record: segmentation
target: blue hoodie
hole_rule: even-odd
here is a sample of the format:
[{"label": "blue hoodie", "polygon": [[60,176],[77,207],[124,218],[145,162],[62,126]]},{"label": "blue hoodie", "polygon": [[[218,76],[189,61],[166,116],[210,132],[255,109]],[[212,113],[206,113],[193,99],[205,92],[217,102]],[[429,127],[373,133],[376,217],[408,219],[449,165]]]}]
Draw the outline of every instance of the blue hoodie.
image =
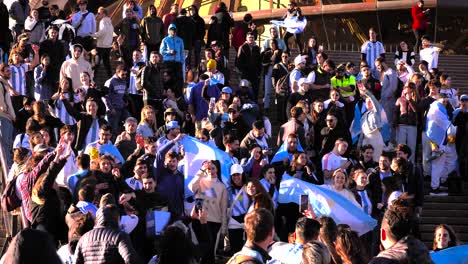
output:
[{"label": "blue hoodie", "polygon": [[[176,36],[172,37],[169,35],[163,39],[160,48],[160,54],[162,54],[164,62],[169,61],[173,61],[178,62],[183,64],[184,62],[184,44],[182,38]],[[176,28],[175,24],[170,24],[169,28],[168,29],[168,34],[171,29],[176,29]],[[177,51],[175,52],[177,53],[173,54],[168,53],[172,50]]]}]

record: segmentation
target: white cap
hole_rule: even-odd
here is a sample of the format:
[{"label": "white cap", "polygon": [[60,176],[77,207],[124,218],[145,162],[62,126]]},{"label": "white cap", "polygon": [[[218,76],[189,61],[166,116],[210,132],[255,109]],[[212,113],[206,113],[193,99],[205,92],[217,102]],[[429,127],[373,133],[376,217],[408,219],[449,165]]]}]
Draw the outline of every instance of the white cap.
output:
[{"label": "white cap", "polygon": [[305,63],[306,61],[305,57],[301,55],[298,55],[294,60],[294,65],[296,66],[302,63]]},{"label": "white cap", "polygon": [[243,169],[241,165],[237,164],[234,164],[231,166],[230,173],[231,171],[230,175],[236,174],[237,173],[241,174],[243,173]]}]

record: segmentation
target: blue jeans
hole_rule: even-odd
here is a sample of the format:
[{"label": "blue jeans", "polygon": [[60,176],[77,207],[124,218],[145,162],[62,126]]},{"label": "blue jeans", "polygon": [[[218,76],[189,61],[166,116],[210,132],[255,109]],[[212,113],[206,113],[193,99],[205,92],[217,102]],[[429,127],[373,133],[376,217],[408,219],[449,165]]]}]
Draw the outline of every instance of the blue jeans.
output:
[{"label": "blue jeans", "polygon": [[7,118],[0,116],[0,143],[2,146],[8,168],[10,168],[13,163],[12,155],[12,151],[13,137],[14,129],[12,121]]},{"label": "blue jeans", "polygon": [[109,110],[106,114],[107,120],[112,129],[113,139],[121,132],[123,127],[123,123],[125,119],[129,117],[129,112],[124,108],[120,109],[114,108],[115,112],[113,113]]}]

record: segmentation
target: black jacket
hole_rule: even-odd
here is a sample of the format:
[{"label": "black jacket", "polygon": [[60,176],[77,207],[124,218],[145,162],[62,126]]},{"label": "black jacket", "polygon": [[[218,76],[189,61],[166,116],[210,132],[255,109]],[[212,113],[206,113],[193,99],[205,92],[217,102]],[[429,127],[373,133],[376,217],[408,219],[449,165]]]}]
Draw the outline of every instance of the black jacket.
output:
[{"label": "black jacket", "polygon": [[191,50],[193,47],[194,40],[196,28],[195,29],[195,24],[191,17],[185,16],[179,16],[174,19],[174,23],[176,24],[177,32],[177,36],[178,36],[183,39],[184,45],[184,49],[187,50]]},{"label": "black jacket", "polygon": [[142,263],[133,247],[129,237],[125,232],[119,230],[118,222],[109,214],[103,209],[97,211],[96,220],[96,227],[82,236],[79,241],[75,251],[76,264],[93,263],[117,263],[135,264]]},{"label": "black jacket", "polygon": [[255,45],[249,47],[249,44],[245,43],[239,48],[238,55],[238,69],[242,72],[242,76],[256,76],[257,78],[260,76],[262,64],[261,63],[261,55],[259,46]]},{"label": "black jacket", "polygon": [[[382,202],[382,197],[383,193],[382,186],[382,182],[380,178],[380,170],[374,170],[373,172],[369,174],[369,183],[367,188],[369,189],[371,195],[368,197],[371,199],[372,203],[372,217],[376,218],[377,219],[383,212],[382,210],[377,208],[377,204]],[[391,176],[389,177],[394,177],[395,175],[393,171],[391,171]]]},{"label": "black jacket", "polygon": [[[351,135],[348,129],[342,126],[341,127],[337,127],[332,130],[330,128],[326,127],[322,129],[320,134],[321,138],[322,147],[319,155],[322,157],[327,153],[331,152],[333,149],[335,145],[335,141],[340,138],[342,138],[348,143],[348,147],[352,145]],[[347,152],[348,153],[350,148],[349,147]],[[345,155],[346,157],[346,152]]]},{"label": "black jacket", "polygon": [[456,144],[456,149],[460,160],[465,160],[468,156],[468,139],[467,135],[468,131],[468,112],[464,112],[460,111],[456,115],[453,123],[457,128],[455,140]]},{"label": "black jacket", "polygon": [[[74,143],[74,150],[81,150],[85,148],[83,145],[86,139],[88,132],[91,127],[93,120],[92,116],[86,113],[76,111],[74,107],[70,104],[68,100],[62,100],[68,112],[77,122],[77,131]],[[108,123],[105,119],[97,117],[98,118],[99,126],[101,126]]]},{"label": "black jacket", "polygon": [[36,229],[40,226],[50,233],[55,240],[56,241],[65,238],[64,235],[65,225],[63,212],[59,209],[62,207],[57,191],[53,187],[56,178],[58,174],[64,166],[67,160],[63,159],[57,163],[53,162],[51,163],[49,168],[45,174],[46,175],[40,186],[34,186],[33,190],[36,189],[38,198],[44,201],[43,205],[36,203],[34,197],[29,204],[32,218],[31,226]]},{"label": "black jacket", "polygon": [[194,41],[195,40],[203,40],[205,36],[205,22],[203,18],[201,18],[198,14],[191,17],[195,25]]},{"label": "black jacket", "polygon": [[163,99],[163,91],[162,70],[161,65],[154,65],[148,62],[148,65],[144,67],[141,79],[143,80],[143,88],[144,98],[151,99]]}]

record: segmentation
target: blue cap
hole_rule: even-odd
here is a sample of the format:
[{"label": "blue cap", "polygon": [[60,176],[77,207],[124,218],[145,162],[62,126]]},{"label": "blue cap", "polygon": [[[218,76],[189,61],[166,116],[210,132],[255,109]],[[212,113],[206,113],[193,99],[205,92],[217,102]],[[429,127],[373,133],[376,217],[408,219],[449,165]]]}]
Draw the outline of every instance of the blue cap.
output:
[{"label": "blue cap", "polygon": [[171,121],[167,123],[166,126],[166,130],[168,131],[172,129],[179,128],[180,128],[180,127],[177,121]]},{"label": "blue cap", "polygon": [[232,89],[228,86],[227,86],[223,88],[221,92],[223,93],[232,94]]},{"label": "blue cap", "polygon": [[171,23],[168,28],[169,29],[173,29],[171,28],[176,29],[176,25],[173,23]]},{"label": "blue cap", "polygon": [[460,100],[463,101],[468,100],[468,94],[464,94],[460,96]]}]

